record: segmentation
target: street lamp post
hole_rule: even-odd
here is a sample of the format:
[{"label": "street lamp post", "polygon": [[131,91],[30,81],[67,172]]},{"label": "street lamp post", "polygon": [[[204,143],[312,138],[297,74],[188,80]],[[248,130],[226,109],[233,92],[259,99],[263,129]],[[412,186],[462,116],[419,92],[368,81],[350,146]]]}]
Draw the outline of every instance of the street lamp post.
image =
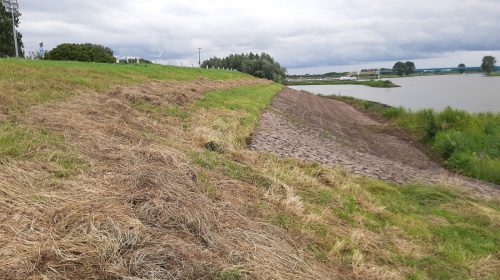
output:
[{"label": "street lamp post", "polygon": [[19,14],[19,6],[17,0],[2,0],[2,2],[6,10],[6,11],[11,13],[12,17],[13,28],[14,42],[16,56],[18,59],[19,55],[18,45],[17,36],[17,32],[15,22],[15,16]]},{"label": "street lamp post", "polygon": [[199,54],[199,67],[201,67],[201,52],[202,48],[198,48]]}]

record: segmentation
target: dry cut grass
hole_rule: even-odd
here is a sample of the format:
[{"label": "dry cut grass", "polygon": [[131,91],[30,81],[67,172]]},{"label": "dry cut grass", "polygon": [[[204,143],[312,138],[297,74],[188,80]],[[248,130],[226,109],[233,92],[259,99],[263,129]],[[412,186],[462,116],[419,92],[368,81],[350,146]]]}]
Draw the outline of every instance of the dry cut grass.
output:
[{"label": "dry cut grass", "polygon": [[[259,210],[247,211],[243,206],[265,198],[259,189],[247,183],[222,177],[215,177],[194,167],[190,160],[191,152],[202,148],[193,147],[190,140],[190,125],[182,115],[175,114],[176,110],[185,110],[187,114],[196,114],[197,108],[186,106],[210,90],[239,87],[262,82],[246,80],[221,82],[198,80],[193,82],[152,82],[142,86],[120,87],[103,94],[87,94],[74,97],[68,101],[35,106],[16,116],[17,124],[30,131],[45,131],[58,141],[33,142],[27,150],[44,152],[20,157],[4,154],[0,176],[0,249],[1,260],[0,273],[2,279],[223,279],[230,277],[266,279],[321,279],[336,278],[336,271],[324,266],[305,251],[302,242],[282,229],[264,222]],[[50,161],[46,153],[72,151],[84,162],[84,168],[65,177],[55,176],[51,170],[56,163]],[[227,190],[224,200],[215,200],[204,186],[210,181]],[[256,88],[270,87],[264,83]]]}]

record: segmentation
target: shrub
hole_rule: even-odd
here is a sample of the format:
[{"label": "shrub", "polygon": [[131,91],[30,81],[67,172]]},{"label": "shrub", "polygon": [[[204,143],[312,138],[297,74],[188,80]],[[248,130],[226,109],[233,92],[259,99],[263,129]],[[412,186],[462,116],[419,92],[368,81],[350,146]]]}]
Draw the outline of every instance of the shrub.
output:
[{"label": "shrub", "polygon": [[53,49],[46,54],[45,59],[48,60],[57,60],[78,61],[87,62],[110,63],[114,63],[117,61],[113,55],[113,51],[109,48],[101,45],[92,44],[88,43],[86,44],[62,44]]},{"label": "shrub", "polygon": [[470,115],[466,112],[462,110],[456,110],[449,107],[448,107],[437,115],[440,129],[444,129],[443,130],[447,129],[460,128],[466,126],[470,118]]},{"label": "shrub", "polygon": [[438,131],[438,126],[436,122],[436,117],[434,111],[430,109],[425,109],[427,110],[422,110],[417,112],[415,116],[417,120],[417,126],[420,127],[421,132],[423,133],[422,138],[425,141],[432,141],[435,137]]}]

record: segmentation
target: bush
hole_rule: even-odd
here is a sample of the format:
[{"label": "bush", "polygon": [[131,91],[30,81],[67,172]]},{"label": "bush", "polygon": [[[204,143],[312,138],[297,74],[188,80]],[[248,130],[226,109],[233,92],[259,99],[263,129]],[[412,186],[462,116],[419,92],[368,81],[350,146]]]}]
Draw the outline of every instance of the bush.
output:
[{"label": "bush", "polygon": [[53,49],[46,54],[45,59],[48,60],[55,60],[78,61],[87,62],[110,63],[115,63],[116,61],[115,57],[113,56],[113,52],[110,48],[98,45],[88,43],[86,44],[62,44]]},{"label": "bush", "polygon": [[416,117],[417,125],[420,129],[421,133],[423,133],[422,138],[422,140],[427,141],[427,142],[432,141],[435,137],[438,131],[438,126],[436,120],[436,116],[434,111],[430,109],[425,109],[427,110],[422,110],[417,112],[415,116]]},{"label": "bush", "polygon": [[456,110],[449,107],[447,107],[447,108],[438,114],[438,118],[437,120],[439,124],[439,128],[442,130],[451,129],[458,129],[467,126],[468,123],[470,118],[470,115],[466,112],[462,110]]}]

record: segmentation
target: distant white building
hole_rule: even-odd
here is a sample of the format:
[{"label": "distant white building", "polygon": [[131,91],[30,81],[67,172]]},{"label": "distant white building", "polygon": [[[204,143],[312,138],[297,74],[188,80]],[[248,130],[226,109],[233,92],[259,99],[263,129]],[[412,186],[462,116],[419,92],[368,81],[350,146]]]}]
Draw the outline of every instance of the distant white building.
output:
[{"label": "distant white building", "polygon": [[339,78],[341,79],[339,80],[344,81],[351,81],[359,79],[355,76],[343,76]]}]

